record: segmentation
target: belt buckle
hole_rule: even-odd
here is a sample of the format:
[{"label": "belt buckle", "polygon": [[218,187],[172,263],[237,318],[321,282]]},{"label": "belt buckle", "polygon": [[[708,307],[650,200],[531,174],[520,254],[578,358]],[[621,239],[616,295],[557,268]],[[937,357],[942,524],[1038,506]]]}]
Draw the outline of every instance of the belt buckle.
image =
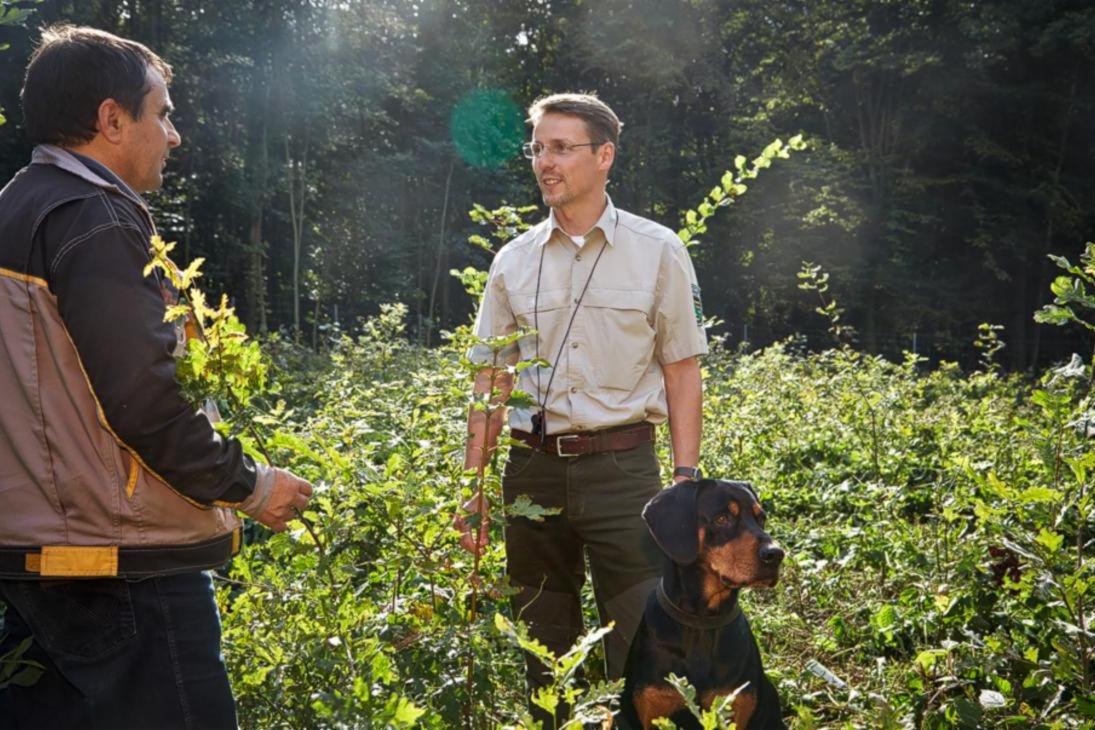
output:
[{"label": "belt buckle", "polygon": [[583,455],[577,452],[573,453],[563,453],[562,446],[563,442],[567,440],[576,440],[581,436],[578,434],[563,434],[556,437],[556,454],[561,457],[568,458],[572,458]]}]

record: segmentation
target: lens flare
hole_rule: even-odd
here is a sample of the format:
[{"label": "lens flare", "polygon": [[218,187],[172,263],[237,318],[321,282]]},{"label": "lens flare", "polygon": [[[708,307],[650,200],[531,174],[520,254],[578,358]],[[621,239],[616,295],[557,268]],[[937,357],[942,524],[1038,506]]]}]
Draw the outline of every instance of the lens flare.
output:
[{"label": "lens flare", "polygon": [[473,166],[485,168],[499,167],[518,153],[524,137],[524,127],[521,110],[505,91],[493,89],[483,89],[473,91],[463,96],[454,107],[450,119],[450,135],[456,150],[463,160]]}]

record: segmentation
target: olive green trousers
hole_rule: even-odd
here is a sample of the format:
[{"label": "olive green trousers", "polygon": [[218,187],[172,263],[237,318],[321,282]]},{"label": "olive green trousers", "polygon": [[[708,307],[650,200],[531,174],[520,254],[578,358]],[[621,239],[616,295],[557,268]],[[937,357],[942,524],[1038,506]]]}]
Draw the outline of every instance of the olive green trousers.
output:
[{"label": "olive green trousers", "polygon": [[[611,680],[622,676],[630,644],[639,624],[647,598],[661,574],[663,558],[640,515],[645,504],[662,489],[660,471],[652,442],[627,450],[564,458],[523,447],[513,447],[503,477],[503,498],[508,505],[521,495],[528,495],[534,504],[561,510],[560,514],[535,521],[520,517],[511,518],[505,528],[507,571],[512,585],[521,591],[512,600],[513,614],[527,624],[531,633],[558,656],[566,652],[583,632],[580,592],[586,578],[585,557],[587,553],[596,603],[603,626],[614,620],[614,629],[605,639],[606,674]],[[527,655],[527,675],[531,691],[550,681],[545,667]]]}]

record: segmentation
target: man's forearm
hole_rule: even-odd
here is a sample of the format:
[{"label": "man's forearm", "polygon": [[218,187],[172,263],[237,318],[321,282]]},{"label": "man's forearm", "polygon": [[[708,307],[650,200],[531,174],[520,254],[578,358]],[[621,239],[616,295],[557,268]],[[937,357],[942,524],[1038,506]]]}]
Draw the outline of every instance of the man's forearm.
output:
[{"label": "man's forearm", "polygon": [[474,387],[474,393],[478,396],[496,391],[494,397],[490,400],[491,410],[489,417],[486,411],[473,406],[469,407],[468,426],[468,438],[466,448],[464,465],[466,470],[482,470],[488,462],[497,445],[497,440],[504,424],[506,408],[502,405],[509,396],[512,386],[512,378],[509,373],[490,370],[483,370],[477,376]]},{"label": "man's forearm", "polygon": [[674,466],[698,466],[702,427],[702,386],[699,362],[693,357],[674,363],[663,365],[663,371],[668,407]]}]

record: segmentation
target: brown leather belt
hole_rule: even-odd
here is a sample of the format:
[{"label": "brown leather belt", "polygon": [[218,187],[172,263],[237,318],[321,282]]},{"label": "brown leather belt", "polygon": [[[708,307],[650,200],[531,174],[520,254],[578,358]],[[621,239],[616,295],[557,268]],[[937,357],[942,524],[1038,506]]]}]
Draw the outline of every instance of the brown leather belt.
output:
[{"label": "brown leather belt", "polygon": [[641,423],[599,431],[558,434],[545,436],[542,443],[539,435],[516,429],[511,430],[512,437],[536,450],[562,457],[573,457],[601,452],[626,450],[654,440],[654,426],[649,423]]}]

